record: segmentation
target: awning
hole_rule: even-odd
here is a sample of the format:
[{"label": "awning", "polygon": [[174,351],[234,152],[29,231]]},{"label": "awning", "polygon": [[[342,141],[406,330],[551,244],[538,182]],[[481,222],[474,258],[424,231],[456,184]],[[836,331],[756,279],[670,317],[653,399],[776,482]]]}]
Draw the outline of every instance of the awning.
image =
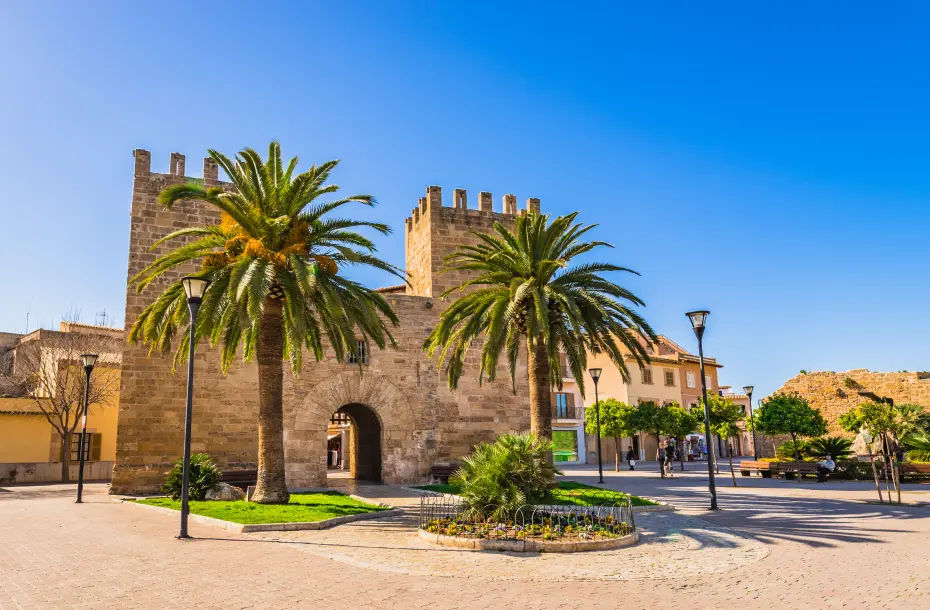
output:
[{"label": "awning", "polygon": [[341,433],[332,433],[334,434],[329,434],[327,440],[332,440],[332,439],[341,437]]}]

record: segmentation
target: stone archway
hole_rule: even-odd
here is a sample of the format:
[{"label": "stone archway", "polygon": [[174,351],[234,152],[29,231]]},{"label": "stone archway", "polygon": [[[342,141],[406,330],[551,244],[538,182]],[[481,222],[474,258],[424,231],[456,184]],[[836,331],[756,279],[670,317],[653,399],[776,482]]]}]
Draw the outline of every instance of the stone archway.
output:
[{"label": "stone archway", "polygon": [[336,412],[346,414],[352,422],[352,429],[349,439],[348,447],[342,448],[349,462],[348,474],[352,478],[359,481],[374,482],[382,482],[382,426],[377,415],[370,407],[357,403],[341,406]]},{"label": "stone archway", "polygon": [[[429,458],[425,453],[424,438],[433,436],[421,428],[422,415],[415,412],[404,394],[386,376],[368,371],[361,373],[353,366],[306,389],[303,400],[286,406],[285,421],[285,457],[288,486],[294,489],[322,487],[327,485],[327,431],[331,417],[338,409],[349,407],[365,426],[371,435],[376,429],[379,437],[377,443],[367,442],[368,446],[376,446],[380,454],[380,479],[387,483],[404,483],[418,480],[428,468]],[[373,476],[372,465],[365,476]],[[376,464],[375,460],[366,457],[369,464]]]}]

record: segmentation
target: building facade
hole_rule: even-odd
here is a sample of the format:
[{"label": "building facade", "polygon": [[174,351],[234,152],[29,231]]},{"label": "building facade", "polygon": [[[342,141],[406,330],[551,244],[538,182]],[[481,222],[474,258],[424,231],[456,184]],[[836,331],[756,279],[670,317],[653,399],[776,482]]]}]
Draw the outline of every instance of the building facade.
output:
[{"label": "building facade", "polygon": [[[496,221],[512,227],[518,212],[515,195],[503,195],[501,209],[493,210],[491,193],[479,193],[476,207],[469,205],[467,191],[454,189],[450,206],[444,206],[442,188],[431,185],[405,221],[405,253],[409,284],[381,290],[401,321],[393,331],[398,347],[368,352],[364,362],[342,362],[328,348],[322,362],[306,359],[299,378],[286,373],[284,393],[286,476],[291,489],[326,486],[336,450],[341,471],[347,465],[356,478],[396,483],[423,481],[433,465],[453,461],[468,453],[477,442],[492,440],[498,433],[529,428],[529,410],[526,364],[520,362],[514,387],[508,378],[478,384],[478,351],[473,351],[457,390],[450,391],[445,378],[421,348],[446,304],[439,295],[465,278],[458,272],[440,273],[445,258],[459,246],[477,242],[474,232],[490,232]],[[124,349],[113,493],[150,492],[161,486],[166,471],[182,451],[186,376],[172,372],[171,356],[149,355],[147,347],[127,345]],[[202,343],[196,351],[192,451],[208,453],[223,470],[254,470],[257,459],[257,368],[255,363],[237,363],[223,376],[218,350]],[[196,202],[182,202],[168,211],[156,203],[156,195],[167,186],[194,179],[208,186],[221,186],[216,164],[205,158],[202,178],[187,178],[183,154],[171,154],[168,174],[152,172],[150,152],[136,149],[131,211],[128,277],[132,277],[170,246],[152,247],[156,240],[181,227],[219,223],[218,212]],[[126,328],[169,282],[196,269],[192,267],[161,278],[139,293],[133,287],[126,290]],[[351,423],[347,435],[338,429],[337,412],[346,415]],[[539,199],[529,198],[525,208],[539,211]]]},{"label": "building facade", "polygon": [[[87,422],[88,443],[85,452],[85,480],[110,480],[115,457],[119,388],[119,362],[123,330],[66,322],[62,322],[58,331],[40,329],[24,335],[0,333],[0,483],[37,482],[54,482],[62,480],[62,437],[47,419],[45,412],[55,413],[61,403],[53,395],[57,389],[77,399],[71,408],[80,411],[82,390],[65,387],[83,379],[83,368],[78,355],[84,351],[100,352],[91,386],[107,388],[99,393],[100,400],[89,405]],[[68,441],[68,480],[76,480],[78,473],[80,425]],[[28,383],[29,375],[59,376],[57,383],[47,379],[40,383]],[[66,419],[73,425],[79,424],[80,412],[72,412]],[[63,378],[71,374],[71,383]]]}]

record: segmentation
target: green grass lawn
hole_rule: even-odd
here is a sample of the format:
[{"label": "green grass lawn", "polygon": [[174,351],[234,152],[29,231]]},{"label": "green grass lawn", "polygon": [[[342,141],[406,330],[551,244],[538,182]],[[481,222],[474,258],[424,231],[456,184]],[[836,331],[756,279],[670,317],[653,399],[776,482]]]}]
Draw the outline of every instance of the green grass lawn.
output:
[{"label": "green grass lawn", "polygon": [[[605,506],[614,505],[620,502],[625,502],[629,494],[570,481],[560,481],[557,488],[537,503],[542,504],[569,505],[601,505]],[[451,484],[429,484],[415,487],[421,489],[450,494],[458,494],[460,490],[458,486]],[[633,506],[648,506],[657,505],[656,502],[637,496],[631,496]]]},{"label": "green grass lawn", "polygon": [[[243,524],[284,523],[299,522],[315,522],[342,516],[386,510],[385,508],[364,503],[337,492],[322,492],[307,494],[291,494],[289,503],[284,505],[265,505],[242,501],[192,501],[190,503],[190,513]],[[143,504],[180,510],[180,500],[172,500],[168,498],[151,498],[137,501]]]}]

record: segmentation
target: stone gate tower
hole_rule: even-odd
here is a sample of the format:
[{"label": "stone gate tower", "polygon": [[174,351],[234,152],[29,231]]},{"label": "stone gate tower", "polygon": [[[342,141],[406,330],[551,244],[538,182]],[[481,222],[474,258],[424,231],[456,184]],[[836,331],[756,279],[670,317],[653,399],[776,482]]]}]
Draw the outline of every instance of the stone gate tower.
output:
[{"label": "stone gate tower", "polygon": [[[525,362],[518,367],[516,388],[512,388],[509,379],[478,385],[477,355],[472,355],[456,392],[450,391],[435,364],[427,360],[421,348],[445,305],[438,296],[463,278],[455,273],[438,274],[444,258],[460,245],[478,241],[472,232],[490,232],[496,220],[511,227],[518,212],[515,195],[504,195],[502,211],[493,211],[491,193],[479,192],[477,209],[469,209],[465,190],[454,189],[451,207],[443,206],[441,187],[431,185],[405,222],[405,246],[409,285],[381,289],[401,321],[394,333],[398,348],[372,351],[363,366],[339,361],[330,347],[320,363],[306,357],[300,377],[284,374],[285,444],[288,484],[293,490],[327,485],[327,427],[336,409],[350,414],[358,429],[357,442],[368,443],[365,470],[376,479],[391,483],[422,481],[433,464],[457,459],[478,442],[489,440],[501,432],[528,428],[529,410]],[[182,451],[185,404],[186,375],[171,371],[171,356],[149,355],[147,347],[127,345],[123,354],[116,458],[111,493],[153,492],[162,484],[166,472]],[[196,354],[192,451],[209,453],[223,470],[246,470],[256,468],[258,395],[256,363],[235,363],[226,376],[221,373],[218,349],[201,343]],[[156,203],[157,194],[168,185],[192,180],[219,186],[217,165],[204,158],[202,179],[185,176],[185,156],[172,152],[168,174],[152,173],[150,152],[136,149],[130,228],[128,278],[132,277],[169,248],[165,243],[152,250],[155,241],[179,228],[219,223],[219,212],[196,202],[184,202],[167,211]],[[153,283],[140,293],[127,287],[126,329],[171,281],[197,269],[191,266]],[[539,199],[528,199],[526,208],[539,211]]]}]

